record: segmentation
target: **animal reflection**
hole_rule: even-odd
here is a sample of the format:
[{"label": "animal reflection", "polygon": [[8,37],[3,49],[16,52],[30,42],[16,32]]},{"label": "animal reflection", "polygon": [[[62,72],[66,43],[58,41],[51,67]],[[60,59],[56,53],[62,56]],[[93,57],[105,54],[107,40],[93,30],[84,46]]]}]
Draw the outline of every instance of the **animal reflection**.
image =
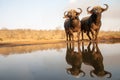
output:
[{"label": "animal reflection", "polygon": [[76,77],[79,77],[81,73],[82,76],[85,76],[85,72],[81,70],[82,58],[82,54],[80,48],[80,43],[78,43],[78,48],[77,46],[78,51],[75,51],[74,44],[74,42],[70,43],[67,43],[66,57],[66,62],[73,67],[69,68],[67,68],[67,73],[72,75]]},{"label": "animal reflection", "polygon": [[99,77],[103,77],[109,75],[107,78],[111,78],[112,74],[109,72],[104,70],[103,57],[97,43],[95,42],[90,42],[88,46],[87,45],[87,49],[84,49],[84,41],[82,44],[82,49],[83,63],[91,66],[95,69],[91,71],[90,72],[90,76],[93,77],[94,77],[94,75],[98,76]]}]

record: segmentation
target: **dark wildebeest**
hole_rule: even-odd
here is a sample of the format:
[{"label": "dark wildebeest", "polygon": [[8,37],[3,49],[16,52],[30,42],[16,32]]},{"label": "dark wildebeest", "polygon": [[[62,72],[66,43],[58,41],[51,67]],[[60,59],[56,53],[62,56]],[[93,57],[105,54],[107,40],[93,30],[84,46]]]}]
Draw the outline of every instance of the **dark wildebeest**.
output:
[{"label": "dark wildebeest", "polygon": [[64,18],[66,18],[65,23],[64,21],[64,26],[66,35],[66,39],[67,41],[72,39],[73,40],[74,40],[74,36],[73,32],[77,32],[78,42],[80,38],[81,24],[79,18],[80,13],[81,15],[82,9],[81,8],[77,8],[81,11],[80,12],[76,12],[78,11],[72,9],[68,11],[65,11],[64,14]]},{"label": "dark wildebeest", "polygon": [[70,74],[76,77],[79,77],[81,73],[82,74],[84,74],[81,76],[85,76],[85,71],[84,73],[81,69],[82,59],[82,54],[80,48],[80,43],[78,43],[78,51],[75,51],[74,48],[74,42],[70,43],[67,43],[66,57],[66,61],[68,64],[72,66],[72,68],[68,68],[66,69],[68,74]]},{"label": "dark wildebeest", "polygon": [[90,33],[89,35],[90,31],[91,32],[93,40],[97,40],[97,38],[101,25],[101,18],[102,14],[101,16],[102,12],[103,12],[107,10],[108,9],[108,5],[107,4],[103,4],[107,7],[105,8],[101,8],[103,7],[97,6],[93,7],[90,11],[89,9],[90,7],[87,8],[87,12],[91,14],[91,16],[83,18],[81,21],[81,25],[82,37],[82,41],[83,39],[83,33],[85,32],[91,41]]},{"label": "dark wildebeest", "polygon": [[103,57],[97,43],[93,42],[92,44],[93,44],[91,48],[91,41],[87,47],[87,49],[84,49],[84,42],[82,45],[82,54],[83,58],[82,56],[83,62],[83,63],[91,66],[95,69],[91,71],[90,72],[91,77],[95,77],[93,75],[93,72],[96,76],[101,77],[103,77],[107,75],[110,75],[106,78],[111,78],[112,74],[109,72],[104,70]]}]

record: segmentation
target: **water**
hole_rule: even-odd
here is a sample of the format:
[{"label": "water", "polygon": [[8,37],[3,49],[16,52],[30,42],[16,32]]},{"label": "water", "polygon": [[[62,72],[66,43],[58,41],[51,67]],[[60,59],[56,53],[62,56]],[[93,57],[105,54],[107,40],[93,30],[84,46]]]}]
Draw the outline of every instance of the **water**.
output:
[{"label": "water", "polygon": [[25,46],[2,47],[0,47],[0,80],[120,80],[120,43],[113,43],[115,44],[108,43],[110,44],[104,43],[93,43],[85,42],[78,44],[76,41],[75,43],[71,43],[65,44],[67,43],[48,44]]}]

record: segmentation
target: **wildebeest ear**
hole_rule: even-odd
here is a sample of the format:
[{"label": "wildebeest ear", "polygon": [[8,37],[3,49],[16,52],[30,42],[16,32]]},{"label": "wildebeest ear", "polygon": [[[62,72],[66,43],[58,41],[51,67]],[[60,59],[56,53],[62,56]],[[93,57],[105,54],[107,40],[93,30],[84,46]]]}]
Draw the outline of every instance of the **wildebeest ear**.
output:
[{"label": "wildebeest ear", "polygon": [[89,11],[88,14],[93,14],[94,10],[95,9],[93,9]]},{"label": "wildebeest ear", "polygon": [[81,14],[77,12],[76,11],[76,16],[79,16]]}]

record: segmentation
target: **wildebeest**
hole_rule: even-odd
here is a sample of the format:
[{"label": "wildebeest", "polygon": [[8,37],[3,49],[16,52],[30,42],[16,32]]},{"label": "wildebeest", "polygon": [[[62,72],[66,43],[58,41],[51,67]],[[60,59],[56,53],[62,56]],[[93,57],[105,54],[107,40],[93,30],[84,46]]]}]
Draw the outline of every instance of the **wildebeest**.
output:
[{"label": "wildebeest", "polygon": [[74,42],[70,43],[67,43],[66,57],[66,62],[73,67],[69,68],[67,68],[67,73],[72,75],[76,77],[79,77],[80,73],[84,75],[81,76],[85,76],[85,71],[84,73],[81,69],[82,59],[82,54],[80,48],[80,43],[78,43],[78,51],[75,51],[74,48]]},{"label": "wildebeest", "polygon": [[89,9],[90,7],[87,8],[87,12],[91,14],[91,16],[83,18],[81,21],[81,25],[82,37],[82,41],[83,39],[83,33],[86,32],[86,33],[90,40],[91,40],[90,34],[89,33],[91,32],[93,40],[97,40],[97,38],[101,25],[101,18],[102,14],[101,16],[102,12],[103,12],[107,10],[108,9],[108,5],[107,4],[103,4],[107,7],[105,8],[101,8],[103,7],[97,6],[93,7],[90,11]]},{"label": "wildebeest", "polygon": [[82,9],[81,8],[77,8],[81,11],[79,12],[75,11],[77,10],[72,9],[68,11],[65,11],[64,14],[64,18],[66,18],[65,23],[64,21],[64,26],[66,35],[66,39],[67,41],[72,39],[73,41],[74,39],[74,37],[73,32],[77,32],[78,42],[80,38],[81,24],[79,18],[80,13],[81,15]]},{"label": "wildebeest", "polygon": [[[82,45],[82,54],[83,58],[82,56],[83,62],[84,63],[93,67],[94,69],[95,70],[91,70],[90,73],[91,77],[95,77],[93,76],[93,72],[96,76],[101,77],[103,77],[107,75],[109,75],[108,78],[111,78],[112,74],[109,72],[104,70],[103,57],[97,43],[95,42],[91,43],[91,41],[87,47],[87,49],[84,49],[84,42]],[[93,44],[92,46],[91,48],[91,44]]]}]

